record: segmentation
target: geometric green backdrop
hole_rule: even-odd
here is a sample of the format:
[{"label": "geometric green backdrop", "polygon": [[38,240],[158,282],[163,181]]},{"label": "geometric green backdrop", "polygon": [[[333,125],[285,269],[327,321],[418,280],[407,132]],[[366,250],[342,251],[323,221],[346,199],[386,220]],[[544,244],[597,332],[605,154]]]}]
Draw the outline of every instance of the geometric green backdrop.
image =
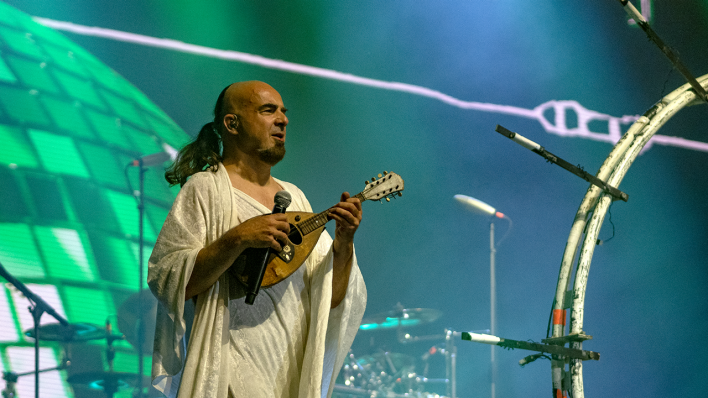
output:
[{"label": "geometric green backdrop", "polygon": [[[26,284],[72,322],[84,322],[102,325],[109,319],[116,328],[115,314],[121,303],[138,289],[138,214],[136,199],[126,178],[126,165],[137,157],[162,151],[163,143],[179,149],[190,137],[133,86],[90,54],[52,29],[39,25],[27,15],[0,2],[0,260],[9,272]],[[0,370],[20,372],[34,369],[32,342],[24,339],[22,331],[32,327],[27,300],[2,280],[0,287]],[[176,192],[165,181],[159,167],[146,172],[145,263]],[[73,396],[64,371],[42,374],[41,396]],[[136,372],[136,357],[128,343],[117,343],[116,371]],[[43,342],[41,368],[56,366],[61,357],[60,347]],[[20,378],[17,389],[21,397],[34,396],[34,376]],[[101,354],[104,340],[90,343]],[[50,315],[43,315],[42,324],[56,322]],[[150,355],[146,355],[145,374],[150,372]],[[127,175],[136,180],[136,170],[130,168]]]}]

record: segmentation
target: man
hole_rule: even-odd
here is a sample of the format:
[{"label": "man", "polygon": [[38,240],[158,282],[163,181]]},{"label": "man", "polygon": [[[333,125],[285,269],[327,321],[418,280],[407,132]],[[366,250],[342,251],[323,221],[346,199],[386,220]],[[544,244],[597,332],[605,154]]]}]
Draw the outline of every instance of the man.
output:
[{"label": "man", "polygon": [[[246,248],[270,248],[279,251],[290,230],[284,214],[271,214],[276,192],[284,189],[292,195],[292,202],[288,210],[313,212],[304,195],[296,186],[270,176],[271,168],[284,157],[287,119],[281,95],[264,82],[251,81],[232,84],[222,91],[214,110],[214,122],[207,123],[193,142],[183,148],[176,162],[165,174],[169,182],[183,185],[160,233],[149,264],[148,284],[159,301],[153,359],[153,385],[167,396],[192,397],[322,397],[331,395],[335,377],[353,340],[364,312],[366,291],[354,254],[353,239],[362,217],[360,201],[345,192],[329,214],[336,224],[334,241],[324,232],[308,260],[292,275],[276,285],[261,290],[252,307],[244,303],[245,289],[227,270]],[[185,310],[185,300],[195,301],[193,326]]]}]

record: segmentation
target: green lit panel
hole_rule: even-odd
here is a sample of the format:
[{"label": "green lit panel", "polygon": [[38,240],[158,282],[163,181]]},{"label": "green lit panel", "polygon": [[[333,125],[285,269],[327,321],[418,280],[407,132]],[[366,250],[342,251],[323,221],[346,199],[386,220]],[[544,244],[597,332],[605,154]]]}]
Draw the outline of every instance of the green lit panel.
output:
[{"label": "green lit panel", "polygon": [[0,326],[0,343],[15,342],[20,342],[20,335],[18,329],[17,331],[16,323],[12,308],[10,304],[8,293],[5,287],[0,287]]},{"label": "green lit panel", "polygon": [[[132,290],[137,291],[139,287],[138,274],[138,258],[135,252],[138,245],[127,240],[100,233],[92,232],[90,235],[92,245],[95,251],[99,271],[102,279],[111,282],[122,285],[126,288]],[[145,245],[145,252],[149,259],[151,247]]]},{"label": "green lit panel", "polygon": [[[39,396],[46,398],[56,398],[73,396],[65,384],[61,371],[50,371],[42,373],[39,391]],[[7,347],[6,352],[9,359],[11,370],[18,373],[31,372],[34,370],[34,347]],[[16,389],[20,398],[35,396],[35,382],[33,376],[27,376],[18,378]],[[51,368],[56,367],[59,363],[58,357],[54,349],[47,347],[40,347],[39,354],[40,363],[42,368]]]},{"label": "green lit panel", "polygon": [[67,48],[57,47],[50,45],[44,45],[43,48],[51,57],[54,65],[61,68],[72,72],[84,78],[89,78],[90,76],[87,72],[76,59],[72,51],[65,49]]},{"label": "green lit panel", "polygon": [[53,29],[45,26],[34,21],[33,18],[25,14],[19,13],[18,18],[23,28],[31,33],[36,41],[42,44],[43,49],[46,51],[49,43],[61,47],[75,47],[76,45],[64,36],[64,35]]},{"label": "green lit panel", "polygon": [[164,151],[163,150],[156,140],[154,136],[145,133],[133,128],[129,126],[123,126],[123,131],[134,144],[138,149],[141,154],[146,155],[155,153]]},{"label": "green lit panel", "polygon": [[57,177],[49,175],[33,173],[29,173],[24,176],[28,190],[33,199],[32,203],[38,219],[56,221],[70,221],[67,209],[64,205],[64,201]]},{"label": "green lit panel", "polygon": [[0,85],[0,103],[10,117],[20,123],[30,122],[45,125],[49,125],[50,121],[37,99],[37,92],[24,89],[13,88]]},{"label": "green lit panel", "polygon": [[38,130],[29,129],[29,135],[38,153],[42,163],[45,169],[54,173],[67,174],[86,178],[90,177],[88,171],[73,141],[70,137],[61,136]]},{"label": "green lit panel", "polygon": [[0,223],[0,257],[0,261],[11,274],[18,278],[45,278],[45,273],[41,259],[30,230],[29,226],[25,224],[5,223]]},{"label": "green lit panel", "polygon": [[113,153],[110,149],[103,147],[86,143],[79,142],[78,146],[90,170],[93,177],[99,182],[121,189],[127,190],[127,186],[123,169],[118,164]]},{"label": "green lit panel", "polygon": [[7,165],[15,165],[19,167],[24,167],[36,169],[39,165],[31,146],[22,130],[18,128],[5,125],[0,125],[0,142],[2,142],[2,150],[0,150],[0,164]]},{"label": "green lit panel", "polygon": [[55,94],[59,94],[59,89],[50,76],[47,70],[47,64],[42,61],[32,60],[6,55],[5,60],[15,73],[26,86],[44,92]]},{"label": "green lit panel", "polygon": [[2,2],[0,2],[0,24],[7,25],[19,28],[21,25],[15,18],[19,13],[13,8],[9,6]]},{"label": "green lit panel", "polygon": [[[10,288],[14,311],[20,322],[20,331],[23,333],[33,328],[34,324],[32,315],[28,310],[29,301],[21,292],[14,288]],[[63,305],[56,286],[41,284],[27,284],[27,288],[35,294],[42,298],[46,303],[56,310],[59,315],[66,318]],[[40,325],[52,324],[59,322],[53,317],[45,313],[41,318]]]},{"label": "green lit panel", "polygon": [[175,148],[181,148],[190,141],[190,137],[185,133],[174,123],[160,118],[149,117],[148,120],[156,135],[157,135],[164,140],[170,145]]},{"label": "green lit panel", "polygon": [[0,220],[7,222],[22,222],[26,221],[26,217],[30,216],[29,207],[22,198],[19,181],[14,177],[23,175],[22,173],[18,173],[9,168],[0,167],[0,187],[2,187],[4,200],[0,200]]},{"label": "green lit panel", "polygon": [[[137,204],[136,200],[133,196],[109,190],[103,190],[104,193],[114,213],[123,234],[137,238],[139,233],[139,225]],[[156,240],[156,235],[149,223],[144,223],[144,234],[145,240],[152,241]]]},{"label": "green lit panel", "polygon": [[96,281],[95,268],[95,263],[90,245],[84,233],[72,229],[37,226],[34,229],[39,246],[44,258],[49,275],[57,279],[91,282]]},{"label": "green lit panel", "polygon": [[47,111],[54,121],[57,127],[68,132],[77,137],[89,139],[95,139],[95,135],[83,116],[80,111],[81,103],[77,101],[71,102],[64,101],[41,95],[40,100],[44,105]]},{"label": "green lit panel", "polygon": [[165,208],[148,204],[146,207],[146,213],[147,217],[150,221],[157,232],[161,229],[168,214],[169,210]]},{"label": "green lit panel", "polygon": [[7,44],[13,51],[38,60],[42,61],[46,60],[47,57],[39,46],[35,42],[31,35],[14,29],[8,28],[4,26],[0,26],[0,35]]},{"label": "green lit panel", "polygon": [[127,150],[133,150],[132,146],[128,141],[123,131],[120,121],[117,117],[103,114],[86,109],[86,113],[90,122],[93,126],[94,130],[98,132],[102,141]]},{"label": "green lit panel", "polygon": [[116,233],[120,233],[120,229],[111,207],[104,195],[101,193],[102,189],[92,182],[94,181],[77,178],[64,178],[63,181],[71,200],[72,207],[77,217],[87,230],[97,229]]},{"label": "green lit panel", "polygon": [[3,59],[2,56],[2,52],[0,52],[0,81],[10,82],[13,83],[17,81],[17,78],[9,68],[6,63]]},{"label": "green lit panel", "polygon": [[103,90],[101,94],[106,100],[118,116],[125,121],[130,122],[139,127],[143,128],[147,127],[143,119],[139,114],[135,106],[130,102],[125,99],[111,93],[111,92]]},{"label": "green lit panel", "polygon": [[64,286],[62,289],[64,301],[69,317],[69,322],[80,322],[104,326],[108,318],[116,314],[116,310],[112,301],[105,290],[87,288],[72,286]]},{"label": "green lit panel", "polygon": [[80,78],[68,73],[65,73],[57,69],[52,69],[52,73],[63,88],[70,96],[82,102],[93,106],[105,111],[107,109],[103,102],[98,95],[95,89],[92,81]]},{"label": "green lit panel", "polygon": [[[114,361],[114,371],[121,372],[138,373],[138,359],[136,354],[121,351],[117,351]],[[144,355],[143,360],[143,366],[144,374],[149,376],[151,374],[151,370],[152,362],[151,355]]]},{"label": "green lit panel", "polygon": [[145,189],[146,197],[159,200],[171,204],[175,198],[169,188],[164,177],[164,170],[161,168],[154,167],[149,169],[145,174]]}]

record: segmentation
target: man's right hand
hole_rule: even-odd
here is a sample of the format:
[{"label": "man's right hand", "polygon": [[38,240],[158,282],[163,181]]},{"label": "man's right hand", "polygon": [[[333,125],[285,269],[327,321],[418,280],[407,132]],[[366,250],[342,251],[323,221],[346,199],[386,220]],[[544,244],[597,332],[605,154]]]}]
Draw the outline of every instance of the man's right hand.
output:
[{"label": "man's right hand", "polygon": [[271,248],[276,251],[282,250],[281,242],[287,242],[287,236],[290,231],[290,225],[287,220],[285,214],[270,214],[255,217],[248,220],[231,229],[227,233],[232,240],[236,247],[247,248]]},{"label": "man's right hand", "polygon": [[233,263],[238,256],[247,248],[271,248],[277,251],[283,250],[279,241],[286,242],[290,227],[285,214],[270,214],[252,218],[231,229],[214,242],[199,251],[190,278],[186,287],[185,298],[188,299],[204,291],[213,285],[216,281]]}]

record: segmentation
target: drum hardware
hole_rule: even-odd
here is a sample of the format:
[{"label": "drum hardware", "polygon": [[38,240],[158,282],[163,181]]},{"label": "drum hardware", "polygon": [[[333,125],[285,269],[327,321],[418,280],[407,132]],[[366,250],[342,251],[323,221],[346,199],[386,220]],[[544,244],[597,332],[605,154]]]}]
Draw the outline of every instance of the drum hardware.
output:
[{"label": "drum hardware", "polygon": [[[27,372],[17,373],[9,371],[3,372],[3,379],[6,384],[4,388],[1,393],[3,398],[17,398],[17,393],[15,387],[19,377],[35,374],[35,370]],[[71,363],[69,359],[66,355],[66,349],[64,349],[64,355],[61,362],[58,366],[52,368],[40,369],[37,373],[42,373],[51,371],[67,369]]]},{"label": "drum hardware", "polygon": [[[48,304],[40,297],[31,291],[21,282],[13,276],[0,264],[0,276],[4,277],[9,282],[16,288],[29,300],[31,305],[28,309],[32,315],[33,319],[35,335],[38,335],[40,321],[41,317],[45,312],[53,317],[64,326],[68,326],[69,322],[65,318],[60,315]],[[35,397],[39,398],[39,339],[35,339],[34,350],[35,356],[34,360],[35,364]]]}]

